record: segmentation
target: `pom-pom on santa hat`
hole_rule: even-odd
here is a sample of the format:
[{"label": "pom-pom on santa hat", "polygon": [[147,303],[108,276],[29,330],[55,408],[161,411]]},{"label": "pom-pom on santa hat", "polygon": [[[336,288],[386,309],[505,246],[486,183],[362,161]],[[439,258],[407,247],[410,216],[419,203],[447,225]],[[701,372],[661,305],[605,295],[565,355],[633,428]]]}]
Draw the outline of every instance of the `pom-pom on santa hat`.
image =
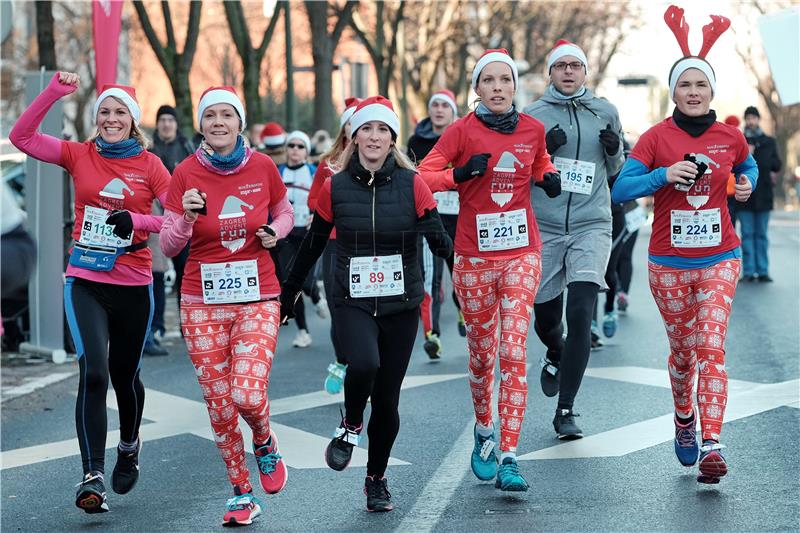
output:
[{"label": "pom-pom on santa hat", "polygon": [[123,102],[129,110],[135,124],[138,125],[140,120],[141,110],[136,95],[135,88],[129,86],[110,84],[104,85],[100,94],[95,102],[93,112],[96,119],[101,103],[108,97],[114,97]]},{"label": "pom-pom on santa hat", "polygon": [[559,39],[549,54],[547,66],[548,66],[548,72],[557,61],[563,57],[568,56],[573,56],[579,59],[583,63],[585,72],[588,76],[588,62],[584,51],[577,45],[565,39]]},{"label": "pom-pom on santa hat", "polygon": [[383,96],[377,95],[365,99],[356,107],[355,111],[350,119],[351,129],[351,138],[355,136],[357,130],[366,123],[372,121],[379,121],[385,123],[392,131],[395,139],[399,133],[399,119],[393,108],[392,102]]},{"label": "pom-pom on santa hat", "polygon": [[455,99],[455,95],[452,91],[445,89],[434,92],[431,96],[428,103],[429,110],[434,101],[442,101],[449,105],[453,109],[454,118],[458,117],[458,110]]},{"label": "pom-pom on santa hat", "polygon": [[669,83],[670,97],[673,97],[677,81],[684,72],[692,67],[704,73],[708,79],[712,90],[712,96],[715,92],[716,82],[714,70],[705,58],[707,54],[717,40],[730,26],[730,19],[717,15],[710,15],[712,22],[703,27],[703,44],[697,57],[691,54],[688,43],[689,27],[684,18],[684,10],[672,4],[665,12],[664,19],[667,25],[674,34],[684,56],[672,66],[669,76]]},{"label": "pom-pom on santa hat", "polygon": [[515,89],[518,85],[518,70],[516,64],[506,49],[487,49],[477,62],[472,74],[472,83],[473,89],[477,88],[480,74],[483,69],[490,63],[495,62],[500,62],[509,65],[512,71],[513,79]]},{"label": "pom-pom on santa hat", "polygon": [[260,143],[269,148],[275,148],[281,146],[286,142],[287,138],[285,130],[276,122],[267,122],[261,131],[260,136]]},{"label": "pom-pom on santa hat", "polygon": [[340,128],[344,127],[351,118],[356,108],[362,101],[360,98],[353,97],[349,97],[345,99],[345,109],[341,116],[340,121]]},{"label": "pom-pom on santa hat", "polygon": [[203,114],[208,107],[222,103],[231,105],[235,109],[241,120],[241,124],[240,133],[246,126],[246,120],[244,111],[244,107],[234,88],[230,86],[218,86],[206,89],[202,95],[198,107],[198,129],[200,126]]}]

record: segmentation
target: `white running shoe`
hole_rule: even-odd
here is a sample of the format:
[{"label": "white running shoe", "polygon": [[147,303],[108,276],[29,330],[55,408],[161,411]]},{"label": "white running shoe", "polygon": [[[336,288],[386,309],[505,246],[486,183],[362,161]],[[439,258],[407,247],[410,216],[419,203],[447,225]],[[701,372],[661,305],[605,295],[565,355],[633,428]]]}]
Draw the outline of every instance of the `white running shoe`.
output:
[{"label": "white running shoe", "polygon": [[294,347],[302,348],[306,348],[312,344],[312,339],[308,331],[302,329],[298,331],[298,332],[293,342]]},{"label": "white running shoe", "polygon": [[327,319],[329,317],[329,313],[327,300],[323,297],[317,302],[316,307],[316,312],[319,317],[323,319]]}]

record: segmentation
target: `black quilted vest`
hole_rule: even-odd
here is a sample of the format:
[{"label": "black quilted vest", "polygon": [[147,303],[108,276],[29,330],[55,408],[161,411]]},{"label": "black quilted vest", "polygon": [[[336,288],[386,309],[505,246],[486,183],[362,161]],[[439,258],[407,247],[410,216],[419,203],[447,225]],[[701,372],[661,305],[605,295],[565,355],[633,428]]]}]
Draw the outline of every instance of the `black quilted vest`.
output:
[{"label": "black quilted vest", "polygon": [[[393,156],[389,155],[382,168],[373,173],[363,168],[358,160],[358,156],[354,155],[347,169],[333,176],[331,186],[332,209],[337,236],[336,240],[337,246],[334,299],[336,304],[360,308],[375,316],[390,315],[418,307],[423,299],[423,281],[417,253],[416,212],[414,196],[414,171],[397,167]],[[361,298],[350,298],[349,283],[350,261],[352,257],[396,255],[402,253],[403,263],[404,293],[396,296]]]}]

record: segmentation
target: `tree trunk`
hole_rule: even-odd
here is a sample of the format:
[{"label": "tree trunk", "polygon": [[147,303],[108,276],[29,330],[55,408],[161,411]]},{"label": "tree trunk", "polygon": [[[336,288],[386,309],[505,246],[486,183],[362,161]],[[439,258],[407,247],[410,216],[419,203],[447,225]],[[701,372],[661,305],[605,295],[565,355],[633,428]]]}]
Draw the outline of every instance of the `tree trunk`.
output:
[{"label": "tree trunk", "polygon": [[47,70],[57,70],[54,33],[54,22],[51,1],[39,1],[35,3],[36,13],[37,40],[39,55],[39,66],[43,67]]}]

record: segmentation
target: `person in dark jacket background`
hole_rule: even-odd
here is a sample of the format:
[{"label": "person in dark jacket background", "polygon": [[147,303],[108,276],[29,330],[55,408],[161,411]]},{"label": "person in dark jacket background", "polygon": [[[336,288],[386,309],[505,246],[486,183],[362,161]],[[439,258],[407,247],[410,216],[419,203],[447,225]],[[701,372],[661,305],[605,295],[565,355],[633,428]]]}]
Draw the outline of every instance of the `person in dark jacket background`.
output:
[{"label": "person in dark jacket background", "polygon": [[751,153],[758,164],[759,178],[755,189],[747,202],[738,204],[737,217],[740,222],[742,243],[743,281],[773,282],[769,272],[768,249],[768,228],[770,212],[773,208],[774,196],[774,184],[772,175],[780,170],[782,164],[778,154],[775,139],[766,135],[760,127],[760,113],[756,107],[750,106],[744,112],[745,125],[744,134],[750,147]]}]

